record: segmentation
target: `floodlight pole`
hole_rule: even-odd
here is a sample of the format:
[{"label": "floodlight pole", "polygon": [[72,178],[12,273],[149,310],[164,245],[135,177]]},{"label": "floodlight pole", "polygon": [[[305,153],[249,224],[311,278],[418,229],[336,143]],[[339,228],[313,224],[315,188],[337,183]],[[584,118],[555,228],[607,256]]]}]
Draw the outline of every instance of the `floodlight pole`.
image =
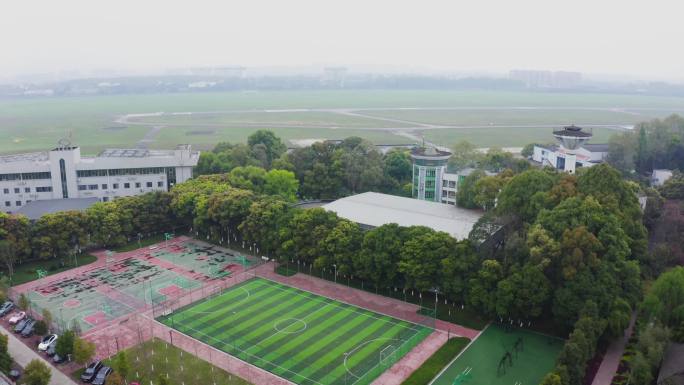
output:
[{"label": "floodlight pole", "polygon": [[434,311],[434,315],[433,315],[436,320],[437,317],[437,312],[438,294],[438,289],[435,289],[435,298]]},{"label": "floodlight pole", "polygon": [[334,270],[334,283],[336,283],[337,273],[337,268],[336,264],[333,264]]}]

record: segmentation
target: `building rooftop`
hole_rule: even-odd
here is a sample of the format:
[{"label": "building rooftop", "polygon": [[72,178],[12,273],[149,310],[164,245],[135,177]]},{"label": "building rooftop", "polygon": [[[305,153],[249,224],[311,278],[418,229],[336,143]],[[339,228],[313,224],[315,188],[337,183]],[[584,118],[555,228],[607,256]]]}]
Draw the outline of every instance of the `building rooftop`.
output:
[{"label": "building rooftop", "polygon": [[671,383],[675,385],[684,385],[684,344],[676,343],[670,343],[665,352],[660,369],[657,382],[658,384],[663,383],[666,379],[670,379]]},{"label": "building rooftop", "polygon": [[46,200],[40,200],[32,201],[21,207],[16,213],[24,215],[32,220],[36,220],[44,215],[64,211],[84,211],[95,203],[99,201],[99,199],[95,197],[89,197],[87,198],[52,199]]},{"label": "building rooftop", "polygon": [[32,153],[25,153],[4,155],[0,156],[0,163],[7,163],[27,161],[47,161],[48,157],[47,152],[36,152]]},{"label": "building rooftop", "polygon": [[563,128],[559,130],[553,131],[553,134],[559,136],[563,136],[583,138],[589,138],[593,136],[591,132],[582,131],[582,128],[574,125],[563,127]]},{"label": "building rooftop", "polygon": [[414,147],[411,151],[411,155],[415,156],[424,157],[449,157],[453,154],[451,152],[440,150],[433,147]]},{"label": "building rooftop", "polygon": [[483,214],[479,211],[463,209],[450,205],[372,192],[368,192],[357,195],[341,198],[322,207],[327,210],[334,212],[339,216],[360,224],[375,227],[390,223],[394,223],[404,226],[426,226],[438,231],[446,232],[457,239],[467,238],[474,225]]},{"label": "building rooftop", "polygon": [[581,146],[585,149],[591,152],[608,152],[609,148],[609,144],[608,143],[604,143],[590,144],[588,143]]},{"label": "building rooftop", "polygon": [[[135,148],[131,149],[119,148],[114,148],[112,149],[106,149],[99,153],[96,157],[107,158],[135,158],[158,157],[174,157],[174,150],[152,150]],[[179,145],[175,148],[178,150],[190,150],[190,145]]]}]

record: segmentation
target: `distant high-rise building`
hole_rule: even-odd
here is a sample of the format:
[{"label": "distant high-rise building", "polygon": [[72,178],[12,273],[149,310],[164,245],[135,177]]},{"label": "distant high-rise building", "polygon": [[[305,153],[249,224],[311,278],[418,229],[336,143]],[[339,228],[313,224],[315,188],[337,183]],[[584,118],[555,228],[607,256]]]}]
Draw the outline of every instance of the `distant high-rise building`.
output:
[{"label": "distant high-rise building", "polygon": [[527,88],[533,89],[538,88],[549,88],[564,89],[575,88],[581,85],[582,78],[582,74],[578,72],[559,71],[529,70],[513,70],[509,72],[509,78],[515,80],[523,82]]},{"label": "distant high-rise building", "polygon": [[323,75],[321,79],[321,83],[325,86],[336,88],[344,88],[345,84],[345,80],[347,72],[347,67],[325,67]]}]

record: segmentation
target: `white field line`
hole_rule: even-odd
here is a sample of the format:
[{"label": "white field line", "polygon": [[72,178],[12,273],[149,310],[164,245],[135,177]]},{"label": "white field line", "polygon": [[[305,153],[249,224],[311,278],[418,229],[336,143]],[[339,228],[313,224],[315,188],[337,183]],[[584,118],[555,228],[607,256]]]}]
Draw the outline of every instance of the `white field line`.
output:
[{"label": "white field line", "polygon": [[[319,297],[331,299],[337,302],[345,304],[353,307],[362,309],[372,313],[375,313],[379,314],[408,323],[412,324],[419,327],[423,327],[434,330],[434,328],[430,328],[424,325],[421,325],[411,321],[406,320],[390,315],[386,314],[373,310],[364,308],[360,306],[353,304],[334,298],[329,298],[324,295],[318,294],[308,290],[299,288],[295,286],[286,284],[276,281],[264,277],[258,276],[258,278],[266,280],[272,282],[276,284],[285,286],[309,293]],[[393,324],[397,324],[398,323],[389,320],[385,320],[368,314],[361,313],[351,308],[351,311],[363,316],[374,318],[380,321]],[[408,327],[401,325],[397,325],[403,328],[418,332],[419,330],[413,327]],[[301,296],[303,295],[295,292],[294,294]],[[282,290],[282,289],[277,287],[277,289]]]},{"label": "white field line", "polygon": [[463,350],[442,369],[428,384],[428,385],[432,385],[446,370],[450,368],[450,367],[463,353],[467,351],[474,342],[488,329],[491,324],[490,322],[483,330],[479,332],[477,336],[470,341]]}]

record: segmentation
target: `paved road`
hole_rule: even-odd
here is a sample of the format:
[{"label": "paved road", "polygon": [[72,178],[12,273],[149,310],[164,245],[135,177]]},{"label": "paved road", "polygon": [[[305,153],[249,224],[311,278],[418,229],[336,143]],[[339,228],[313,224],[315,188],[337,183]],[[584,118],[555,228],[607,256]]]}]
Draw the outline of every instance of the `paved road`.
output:
[{"label": "paved road", "polygon": [[24,367],[32,360],[37,358],[41,360],[50,368],[52,375],[49,385],[77,385],[76,383],[63,373],[58,370],[53,366],[42,358],[39,354],[25,345],[9,331],[4,328],[4,326],[0,325],[0,332],[9,336],[9,353],[20,366]]},{"label": "paved road", "polygon": [[615,375],[627,344],[632,334],[634,328],[636,317],[636,312],[632,314],[632,316],[629,325],[622,338],[617,339],[610,344],[608,348],[601,364],[593,380],[592,385],[610,385],[614,376]]}]

